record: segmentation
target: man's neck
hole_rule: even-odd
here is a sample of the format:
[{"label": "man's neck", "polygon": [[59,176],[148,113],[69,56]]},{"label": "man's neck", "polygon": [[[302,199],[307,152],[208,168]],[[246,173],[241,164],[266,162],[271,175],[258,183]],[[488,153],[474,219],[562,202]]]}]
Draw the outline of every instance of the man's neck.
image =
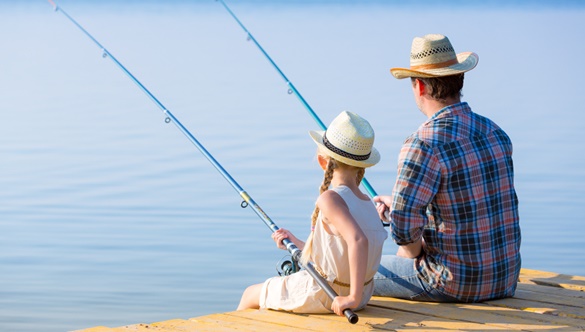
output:
[{"label": "man's neck", "polygon": [[459,98],[451,98],[447,99],[444,101],[440,101],[433,99],[427,98],[424,105],[421,109],[421,110],[428,118],[432,118],[431,117],[442,109],[448,106],[456,104],[461,102]]}]

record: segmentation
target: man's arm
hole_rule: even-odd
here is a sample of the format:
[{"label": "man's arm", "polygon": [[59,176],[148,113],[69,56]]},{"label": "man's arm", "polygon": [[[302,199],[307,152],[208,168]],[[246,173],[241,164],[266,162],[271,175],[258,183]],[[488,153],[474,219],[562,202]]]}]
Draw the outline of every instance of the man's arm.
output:
[{"label": "man's arm", "polygon": [[421,238],[420,238],[416,241],[412,243],[404,245],[398,247],[397,256],[407,258],[415,258],[419,256],[422,250],[423,244],[422,236]]}]

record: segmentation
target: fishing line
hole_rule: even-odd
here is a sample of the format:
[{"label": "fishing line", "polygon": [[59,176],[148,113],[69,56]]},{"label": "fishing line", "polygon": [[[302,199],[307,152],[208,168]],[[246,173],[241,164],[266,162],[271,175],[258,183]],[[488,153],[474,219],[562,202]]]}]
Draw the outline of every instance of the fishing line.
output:
[{"label": "fishing line", "polygon": [[[252,41],[288,85],[288,94],[294,94],[309,113],[322,130],[328,129],[322,121],[303,97],[294,85],[283,72],[254,37],[233,12],[223,0],[215,0],[220,2],[227,11],[238,24],[243,29],[247,35],[247,40]],[[364,177],[361,183],[371,197],[371,199],[378,195],[365,177]],[[382,222],[386,228],[389,224]],[[386,217],[388,218],[387,212]]]},{"label": "fishing line", "polygon": [[[170,111],[132,74],[102,45],[87,31],[76,21],[52,0],[48,0],[56,12],[60,12],[98,46],[102,52],[102,57],[111,59],[160,109],[166,117],[165,123],[173,122],[176,126],[197,148],[220,173],[240,195],[243,200],[240,207],[244,208],[250,206],[265,224],[272,232],[276,232],[279,228],[268,216],[252,198],[232,177],[208,151]],[[315,269],[310,262],[302,265],[332,300],[338,296],[331,287]],[[293,242],[285,238],[282,242],[291,255],[294,261],[291,267],[283,266],[283,268],[291,273],[296,272],[290,270],[296,267],[295,262],[299,262],[302,252]],[[344,314],[350,323],[355,324],[358,320],[358,316],[350,309],[345,309]]]}]

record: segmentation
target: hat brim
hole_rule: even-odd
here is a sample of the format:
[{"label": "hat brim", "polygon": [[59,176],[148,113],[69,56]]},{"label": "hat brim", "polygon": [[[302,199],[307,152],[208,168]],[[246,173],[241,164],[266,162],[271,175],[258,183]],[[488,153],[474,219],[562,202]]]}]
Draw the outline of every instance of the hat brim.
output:
[{"label": "hat brim", "polygon": [[332,151],[325,146],[323,142],[323,136],[326,131],[309,131],[310,136],[314,140],[317,145],[321,147],[323,152],[324,152],[336,160],[348,165],[365,168],[373,166],[380,161],[380,154],[378,150],[373,147],[371,148],[370,157],[366,160],[360,161],[348,158],[338,154]]},{"label": "hat brim", "polygon": [[457,63],[447,67],[431,69],[418,70],[414,70],[407,68],[394,68],[390,69],[391,74],[397,79],[401,79],[411,77],[419,77],[423,78],[440,77],[454,75],[466,72],[476,67],[478,63],[479,59],[478,55],[472,52],[465,52],[457,54]]}]

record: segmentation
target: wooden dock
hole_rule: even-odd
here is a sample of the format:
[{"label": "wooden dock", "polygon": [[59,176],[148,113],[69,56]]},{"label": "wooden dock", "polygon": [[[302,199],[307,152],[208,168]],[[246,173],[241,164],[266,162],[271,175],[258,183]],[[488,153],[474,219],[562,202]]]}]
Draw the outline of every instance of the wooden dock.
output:
[{"label": "wooden dock", "polygon": [[514,297],[506,299],[473,304],[455,304],[415,302],[391,298],[373,297],[365,309],[358,312],[359,322],[354,325],[349,324],[345,318],[334,315],[312,315],[296,314],[267,310],[251,310],[220,313],[187,319],[176,319],[154,323],[142,323],[120,327],[96,327],[80,330],[86,332],[157,331],[282,331],[369,331],[373,330],[392,331],[422,330],[427,331],[446,331],[450,330],[467,331],[503,330],[540,331],[585,331],[585,277],[560,274],[526,269],[522,269],[518,288]]}]

